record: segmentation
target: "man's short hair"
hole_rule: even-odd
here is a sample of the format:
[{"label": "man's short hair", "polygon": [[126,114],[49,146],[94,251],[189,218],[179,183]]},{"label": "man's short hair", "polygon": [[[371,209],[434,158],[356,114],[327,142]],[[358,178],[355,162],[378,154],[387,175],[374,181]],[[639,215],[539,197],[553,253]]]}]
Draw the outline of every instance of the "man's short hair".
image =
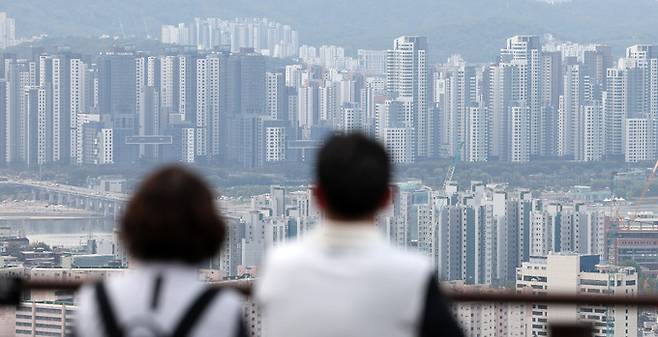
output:
[{"label": "man's short hair", "polygon": [[382,203],[387,196],[391,177],[391,165],[388,154],[382,145],[376,141],[360,133],[339,134],[329,137],[320,151],[316,163],[316,181],[325,200],[327,210],[334,215],[348,219],[360,218],[374,214],[381,207]]},{"label": "man's short hair", "polygon": [[177,166],[167,166],[155,172],[145,179],[128,204],[120,226],[120,236],[130,255],[142,261],[155,262],[179,262],[194,264],[210,259],[218,253],[225,236],[225,223],[216,210],[214,194],[200,177],[188,170]]}]

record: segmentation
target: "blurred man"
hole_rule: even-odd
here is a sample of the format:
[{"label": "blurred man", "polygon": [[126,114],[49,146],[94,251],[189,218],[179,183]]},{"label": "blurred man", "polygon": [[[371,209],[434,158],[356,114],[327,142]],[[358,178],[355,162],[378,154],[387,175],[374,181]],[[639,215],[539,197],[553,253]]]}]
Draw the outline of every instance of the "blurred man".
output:
[{"label": "blurred man", "polygon": [[459,337],[464,336],[440,294],[436,272],[427,259],[390,247],[375,227],[376,214],[390,204],[391,163],[385,149],[378,143],[361,134],[331,136],[317,157],[314,196],[327,221],[303,240],[273,251],[266,260],[256,290],[256,298],[261,307],[263,316],[263,332],[265,337],[309,337],[364,336],[381,337],[434,336]]}]

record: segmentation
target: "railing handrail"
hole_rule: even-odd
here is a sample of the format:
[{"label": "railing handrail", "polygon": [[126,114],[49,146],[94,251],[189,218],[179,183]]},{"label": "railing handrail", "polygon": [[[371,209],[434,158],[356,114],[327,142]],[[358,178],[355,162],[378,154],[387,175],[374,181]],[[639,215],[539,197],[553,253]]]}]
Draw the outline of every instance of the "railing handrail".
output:
[{"label": "railing handrail", "polygon": [[[557,304],[594,305],[658,306],[658,295],[644,295],[640,296],[622,295],[603,295],[581,294],[551,293],[547,294],[517,293],[503,290],[486,292],[461,290],[460,291],[444,290],[444,294],[451,302],[492,303],[540,304]],[[80,282],[53,280],[23,280],[22,285],[23,290],[56,290],[75,291],[86,283]],[[251,293],[253,279],[226,280],[210,283],[216,286],[234,288],[246,295]]]}]

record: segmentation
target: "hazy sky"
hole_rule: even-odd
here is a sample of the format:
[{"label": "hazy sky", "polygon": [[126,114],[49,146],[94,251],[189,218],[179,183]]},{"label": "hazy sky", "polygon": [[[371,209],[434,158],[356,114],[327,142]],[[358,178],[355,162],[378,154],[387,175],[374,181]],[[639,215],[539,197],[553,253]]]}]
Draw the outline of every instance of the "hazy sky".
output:
[{"label": "hazy sky", "polygon": [[581,0],[553,5],[535,0],[339,0],[328,1],[310,0],[255,0],[245,1],[223,0],[115,0],[111,1],[89,0],[1,0],[3,8],[16,18],[19,35],[30,35],[45,32],[55,35],[76,35],[121,34],[122,28],[126,34],[144,36],[148,33],[157,37],[161,23],[175,23],[188,20],[196,16],[215,16],[226,18],[241,16],[270,17],[284,23],[289,23],[299,30],[302,42],[314,44],[330,43],[342,45],[349,49],[364,48],[387,48],[395,36],[405,34],[428,35],[435,60],[459,51],[472,61],[485,61],[491,58],[507,36],[522,33],[554,33],[557,37],[582,42],[597,42],[610,43],[619,54],[625,46],[635,43],[658,43],[658,31],[654,28],[658,19],[658,2],[654,0]]}]

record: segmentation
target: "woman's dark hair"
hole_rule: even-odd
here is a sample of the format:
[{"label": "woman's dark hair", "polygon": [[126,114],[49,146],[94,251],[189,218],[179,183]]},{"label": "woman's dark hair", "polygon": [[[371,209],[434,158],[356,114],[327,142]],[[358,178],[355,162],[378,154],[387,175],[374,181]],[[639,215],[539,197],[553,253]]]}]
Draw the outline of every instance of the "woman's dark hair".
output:
[{"label": "woman's dark hair", "polygon": [[143,261],[174,261],[195,264],[213,257],[218,252],[225,237],[225,226],[216,209],[213,194],[200,177],[186,169],[176,166],[169,166],[158,170],[146,178],[129,202],[121,223],[120,236],[131,256]]}]

